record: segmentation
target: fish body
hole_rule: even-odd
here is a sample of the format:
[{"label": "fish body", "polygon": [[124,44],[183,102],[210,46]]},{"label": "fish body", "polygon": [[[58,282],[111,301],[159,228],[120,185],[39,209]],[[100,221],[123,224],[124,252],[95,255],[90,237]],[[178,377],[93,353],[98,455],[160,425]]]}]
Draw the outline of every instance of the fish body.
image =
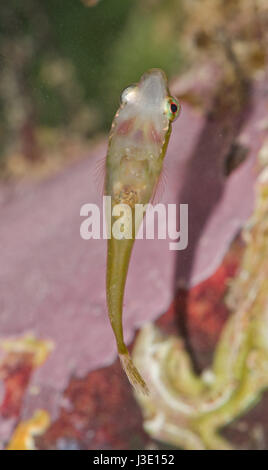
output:
[{"label": "fish body", "polygon": [[[111,197],[112,213],[111,226],[119,221],[117,232],[112,230],[111,237],[108,241],[107,258],[107,270],[106,289],[109,318],[116,338],[118,353],[124,369],[130,381],[135,388],[146,393],[148,392],[147,386],[132,362],[123,338],[122,316],[124,292],[130,258],[136,234],[142,219],[135,219],[135,208],[137,204],[147,205],[152,199],[162,170],[164,159],[171,131],[171,123],[178,115],[180,107],[176,99],[170,96],[165,75],[160,69],[152,69],[145,73],[137,84],[132,85],[124,90],[121,96],[121,104],[114,118],[110,133],[106,164],[105,194]],[[123,227],[119,220],[124,208],[128,209],[128,217],[124,218]]]}]

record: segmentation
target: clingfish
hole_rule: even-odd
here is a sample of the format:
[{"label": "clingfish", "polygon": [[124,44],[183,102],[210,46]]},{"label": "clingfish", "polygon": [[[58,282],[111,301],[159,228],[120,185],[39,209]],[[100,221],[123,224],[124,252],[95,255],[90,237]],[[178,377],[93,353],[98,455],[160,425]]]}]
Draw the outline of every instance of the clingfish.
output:
[{"label": "clingfish", "polygon": [[106,291],[108,311],[111,324],[116,340],[119,358],[130,382],[137,391],[148,393],[148,388],[132,361],[124,342],[122,321],[123,299],[129,263],[133,245],[142,217],[135,216],[136,207],[145,207],[153,198],[161,173],[171,131],[171,123],[178,117],[180,110],[180,106],[177,100],[170,95],[165,74],[160,69],[151,69],[142,76],[139,82],[128,87],[121,94],[121,104],[115,115],[111,128],[106,161],[105,195],[110,197],[112,212],[111,219],[106,221],[111,224],[112,230],[108,238]]}]

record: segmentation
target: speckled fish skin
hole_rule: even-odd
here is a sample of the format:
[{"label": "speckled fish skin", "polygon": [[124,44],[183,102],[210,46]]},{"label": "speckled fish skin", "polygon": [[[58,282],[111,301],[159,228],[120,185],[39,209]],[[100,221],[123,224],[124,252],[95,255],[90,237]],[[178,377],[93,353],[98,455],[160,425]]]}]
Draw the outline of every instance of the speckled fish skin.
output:
[{"label": "speckled fish skin", "polygon": [[[171,131],[171,122],[177,115],[179,111],[179,106],[176,100],[170,96],[165,75],[160,69],[152,69],[145,73],[138,83],[124,90],[121,96],[121,104],[116,114],[112,124],[106,161],[106,171],[105,194],[111,196],[112,209],[116,204],[126,204],[131,208],[132,220],[132,237],[118,240],[112,235],[108,241],[107,260],[107,302],[110,321],[115,335],[119,355],[123,367],[130,381],[137,391],[148,392],[146,385],[130,358],[123,337],[122,316],[123,300],[129,262],[134,241],[135,204],[148,204],[152,198],[161,173],[163,162]],[[177,106],[176,115],[172,115],[169,105],[174,101]],[[112,216],[112,224],[118,217]]]}]

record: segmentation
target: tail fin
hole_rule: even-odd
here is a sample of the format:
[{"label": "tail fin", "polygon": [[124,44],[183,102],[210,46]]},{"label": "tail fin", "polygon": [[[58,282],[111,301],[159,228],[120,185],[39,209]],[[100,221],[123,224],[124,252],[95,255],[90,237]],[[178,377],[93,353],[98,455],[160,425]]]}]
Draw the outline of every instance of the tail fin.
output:
[{"label": "tail fin", "polygon": [[121,354],[119,354],[120,361],[123,368],[130,382],[134,388],[136,392],[141,393],[147,395],[149,394],[149,390],[145,382],[138,371],[134,365],[130,356],[128,352]]}]

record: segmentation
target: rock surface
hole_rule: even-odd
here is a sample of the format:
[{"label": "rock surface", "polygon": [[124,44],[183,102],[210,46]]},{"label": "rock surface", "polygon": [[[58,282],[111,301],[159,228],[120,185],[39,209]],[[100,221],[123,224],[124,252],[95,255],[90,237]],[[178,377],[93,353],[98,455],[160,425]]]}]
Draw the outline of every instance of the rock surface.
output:
[{"label": "rock surface", "polygon": [[[1,212],[0,245],[2,249],[0,272],[0,325],[1,339],[31,332],[38,338],[52,341],[55,347],[47,360],[32,376],[24,400],[21,417],[28,417],[37,408],[44,407],[55,417],[62,398],[62,392],[66,388],[71,376],[82,377],[90,371],[111,364],[116,356],[116,347],[106,313],[105,298],[105,270],[106,244],[104,240],[82,240],[80,236],[80,208],[85,202],[101,203],[100,193],[96,189],[95,170],[98,159],[105,155],[106,145],[89,150],[87,158],[65,169],[59,174],[37,184],[22,183],[12,188],[0,189]],[[250,215],[254,202],[255,158],[264,136],[264,119],[267,111],[261,83],[257,83],[252,93],[251,111],[248,115],[244,111],[235,117],[240,125],[230,122],[231,128],[236,128],[236,135],[223,129],[200,110],[183,103],[181,117],[175,122],[167,156],[166,167],[167,183],[161,203],[189,203],[189,247],[185,251],[177,253],[169,250],[169,240],[138,240],[135,245],[126,288],[124,322],[126,341],[132,341],[135,329],[147,321],[153,320],[166,311],[174,296],[174,277],[176,272],[176,281],[187,286],[195,285],[211,275],[219,265],[231,241]],[[247,148],[247,160],[226,179],[223,172],[223,162],[235,138]],[[41,393],[29,394],[33,387]],[[5,424],[3,419],[0,425],[2,435]]]}]

